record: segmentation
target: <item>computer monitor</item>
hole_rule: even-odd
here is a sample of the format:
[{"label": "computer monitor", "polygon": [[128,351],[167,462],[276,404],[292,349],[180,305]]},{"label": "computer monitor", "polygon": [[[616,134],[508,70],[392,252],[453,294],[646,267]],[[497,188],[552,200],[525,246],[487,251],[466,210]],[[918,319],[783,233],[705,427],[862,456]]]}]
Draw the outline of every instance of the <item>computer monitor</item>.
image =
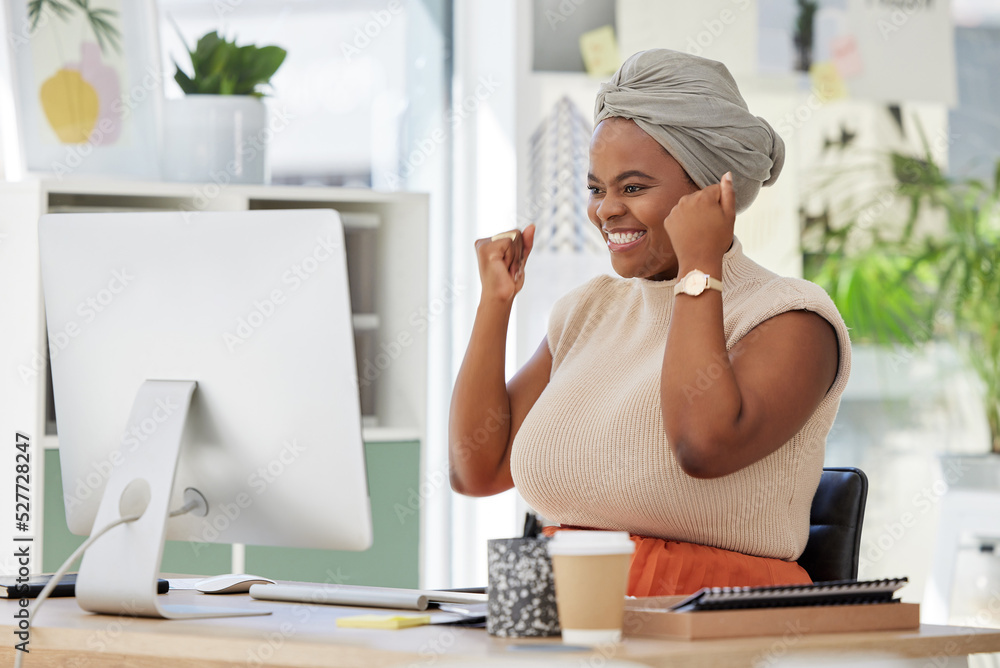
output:
[{"label": "computer monitor", "polygon": [[[72,533],[86,535],[136,508],[146,507],[141,519],[115,528],[95,542],[82,559],[76,597],[85,610],[162,617],[209,616],[212,611],[169,608],[158,603],[155,588],[165,539],[349,550],[367,549],[372,539],[343,227],[335,211],[310,209],[227,212],[85,213],[43,215],[39,233],[41,268],[67,522]],[[189,499],[204,499],[201,511],[168,518]]]}]

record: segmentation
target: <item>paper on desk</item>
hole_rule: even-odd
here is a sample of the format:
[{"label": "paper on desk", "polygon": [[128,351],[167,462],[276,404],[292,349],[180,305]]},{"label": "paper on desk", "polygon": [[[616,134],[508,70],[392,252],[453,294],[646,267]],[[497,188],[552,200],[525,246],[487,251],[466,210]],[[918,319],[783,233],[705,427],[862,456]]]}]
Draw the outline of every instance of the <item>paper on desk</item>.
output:
[{"label": "paper on desk", "polygon": [[437,602],[437,608],[443,612],[459,614],[465,617],[485,617],[487,614],[487,603],[475,604],[459,604],[447,602]]},{"label": "paper on desk", "polygon": [[427,615],[359,615],[361,616],[344,617],[338,618],[336,623],[338,627],[351,628],[388,629],[396,630],[416,626],[425,625],[431,623],[431,617]]}]

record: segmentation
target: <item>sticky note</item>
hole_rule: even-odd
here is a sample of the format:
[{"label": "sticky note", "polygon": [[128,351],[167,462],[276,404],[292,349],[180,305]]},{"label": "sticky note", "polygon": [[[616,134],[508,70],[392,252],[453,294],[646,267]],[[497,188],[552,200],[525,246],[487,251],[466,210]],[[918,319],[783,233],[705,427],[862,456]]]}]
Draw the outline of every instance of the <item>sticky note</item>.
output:
[{"label": "sticky note", "polygon": [[359,615],[361,616],[344,617],[338,618],[336,623],[338,627],[352,628],[388,629],[392,630],[430,624],[430,615]]},{"label": "sticky note", "polygon": [[848,93],[844,81],[833,62],[822,62],[812,64],[809,73],[813,90],[821,102],[826,102],[847,97]]},{"label": "sticky note", "polygon": [[831,39],[830,46],[833,62],[841,77],[848,78],[860,75],[864,71],[863,62],[856,38],[852,35],[844,35]]},{"label": "sticky note", "polygon": [[620,59],[614,29],[610,24],[581,34],[579,41],[582,56],[586,70],[589,75],[602,77],[611,75],[617,70],[620,64]]}]

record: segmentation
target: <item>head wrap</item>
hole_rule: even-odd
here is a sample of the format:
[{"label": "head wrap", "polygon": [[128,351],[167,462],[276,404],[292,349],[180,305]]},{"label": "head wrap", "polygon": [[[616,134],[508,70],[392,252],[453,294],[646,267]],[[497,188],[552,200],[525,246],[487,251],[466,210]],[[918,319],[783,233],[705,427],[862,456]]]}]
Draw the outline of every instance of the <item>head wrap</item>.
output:
[{"label": "head wrap", "polygon": [[733,77],[722,63],[667,49],[653,49],[637,53],[625,61],[609,82],[602,84],[595,104],[595,125],[608,117],[629,118],[665,148],[700,188],[719,182],[726,171],[732,171],[737,213],[745,210],[755,199],[762,185],[771,185],[777,178],[784,162],[784,143],[767,121],[750,113]]}]

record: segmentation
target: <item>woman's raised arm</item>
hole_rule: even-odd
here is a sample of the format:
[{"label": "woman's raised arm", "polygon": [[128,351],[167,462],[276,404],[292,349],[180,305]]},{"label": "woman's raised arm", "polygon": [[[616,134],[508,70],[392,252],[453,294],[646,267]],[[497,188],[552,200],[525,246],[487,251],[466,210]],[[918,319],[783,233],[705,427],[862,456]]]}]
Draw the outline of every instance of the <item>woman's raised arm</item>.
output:
[{"label": "woman's raised arm", "polygon": [[[820,315],[804,311],[790,311],[765,320],[727,352],[724,331],[721,292],[709,289],[697,296],[676,296],[666,342],[661,379],[661,410],[668,439],[680,466],[690,475],[704,479],[730,474],[774,452],[804,426],[836,379],[839,346],[834,328]],[[731,243],[735,216],[732,182],[724,177],[723,182],[683,197],[664,222],[679,263],[678,277],[696,269],[720,278],[724,253]]]},{"label": "woman's raised arm", "polygon": [[452,397],[449,424],[449,462],[451,485],[456,492],[472,496],[488,496],[514,487],[509,467],[511,445],[522,422],[548,382],[552,362],[547,343],[544,339],[535,354],[509,382],[505,383],[505,355],[507,331],[513,300],[523,285],[525,264],[534,240],[534,225],[529,225],[522,234],[515,230],[511,235],[477,240],[476,247],[482,284],[482,293],[467,351],[457,377]]}]

